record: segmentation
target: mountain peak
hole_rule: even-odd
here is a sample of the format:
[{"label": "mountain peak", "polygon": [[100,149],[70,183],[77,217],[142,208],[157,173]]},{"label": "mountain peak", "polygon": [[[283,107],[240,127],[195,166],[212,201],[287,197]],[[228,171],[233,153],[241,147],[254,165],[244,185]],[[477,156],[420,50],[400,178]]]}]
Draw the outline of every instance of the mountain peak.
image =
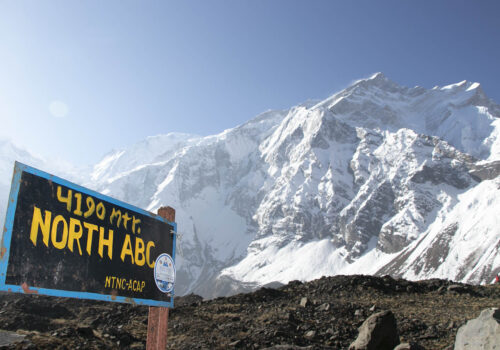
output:
[{"label": "mountain peak", "polygon": [[366,78],[360,79],[356,81],[351,85],[353,86],[370,84],[371,85],[375,85],[384,84],[388,82],[389,82],[393,83],[381,72],[377,72]]},{"label": "mountain peak", "polygon": [[432,90],[439,90],[445,92],[449,92],[453,94],[458,93],[464,94],[466,98],[466,103],[471,105],[487,107],[490,114],[496,118],[500,118],[500,106],[494,101],[489,98],[484,91],[480,83],[464,80],[458,83],[451,84],[441,87],[436,87]]},{"label": "mountain peak", "polygon": [[372,75],[368,78],[362,79],[355,82],[349,89],[354,89],[359,88],[370,89],[374,87],[391,92],[395,92],[400,91],[405,88],[387,78],[382,72],[377,72]]},{"label": "mountain peak", "polygon": [[442,90],[451,90],[456,89],[468,91],[473,91],[475,90],[479,92],[482,92],[482,87],[481,89],[480,83],[476,82],[466,81],[468,80],[464,80],[457,83],[447,85],[440,88]]},{"label": "mountain peak", "polygon": [[386,76],[381,72],[376,72],[378,73],[375,73],[369,78],[365,80],[381,80],[385,81],[388,80]]}]

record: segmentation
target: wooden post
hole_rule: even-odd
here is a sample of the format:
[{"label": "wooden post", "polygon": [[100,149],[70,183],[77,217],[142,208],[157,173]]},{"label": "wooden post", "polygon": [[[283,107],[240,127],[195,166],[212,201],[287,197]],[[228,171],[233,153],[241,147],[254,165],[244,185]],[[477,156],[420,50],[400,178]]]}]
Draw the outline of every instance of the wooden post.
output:
[{"label": "wooden post", "polygon": [[[148,324],[147,339],[146,350],[166,350],[167,341],[168,319],[169,309],[164,307],[157,307],[149,306]],[[170,207],[162,207],[158,209],[158,215],[171,222],[175,222],[175,210]]]}]

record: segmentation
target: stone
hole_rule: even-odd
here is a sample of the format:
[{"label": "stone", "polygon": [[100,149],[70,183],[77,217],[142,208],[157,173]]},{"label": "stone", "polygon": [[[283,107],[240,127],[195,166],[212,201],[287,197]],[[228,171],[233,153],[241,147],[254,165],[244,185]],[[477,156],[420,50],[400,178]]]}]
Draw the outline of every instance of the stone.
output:
[{"label": "stone", "polygon": [[300,306],[305,307],[309,306],[310,304],[311,306],[311,302],[308,299],[307,297],[303,297],[300,302]]},{"label": "stone", "polygon": [[350,345],[349,350],[392,350],[400,343],[397,328],[396,320],[393,313],[387,310],[374,314],[365,320],[359,329],[359,333],[357,339]]},{"label": "stone", "polygon": [[1,330],[3,331],[0,331],[0,346],[6,346],[13,345],[22,341],[23,341],[26,336],[24,335],[18,334],[14,332],[5,331]]},{"label": "stone", "polygon": [[242,342],[241,340],[237,340],[228,344],[231,347],[240,347],[242,346]]},{"label": "stone", "polygon": [[316,331],[312,330],[307,332],[306,332],[304,336],[307,339],[311,339],[315,337],[316,333]]},{"label": "stone", "polygon": [[330,308],[330,304],[328,303],[324,303],[320,305],[317,309],[319,311],[328,311]]},{"label": "stone", "polygon": [[481,350],[500,349],[500,309],[496,308],[490,308],[482,311],[479,317],[469,321],[458,330],[455,342],[454,350]]}]

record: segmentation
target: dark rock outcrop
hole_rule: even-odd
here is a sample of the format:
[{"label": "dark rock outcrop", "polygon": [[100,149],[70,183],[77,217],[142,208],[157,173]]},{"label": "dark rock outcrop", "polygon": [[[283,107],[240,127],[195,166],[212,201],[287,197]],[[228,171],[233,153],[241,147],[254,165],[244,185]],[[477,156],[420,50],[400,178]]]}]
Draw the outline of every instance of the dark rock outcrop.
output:
[{"label": "dark rock outcrop", "polygon": [[365,320],[359,329],[359,334],[355,341],[350,345],[349,350],[393,350],[400,342],[398,333],[396,320],[393,313],[390,311],[381,311],[371,316]]}]

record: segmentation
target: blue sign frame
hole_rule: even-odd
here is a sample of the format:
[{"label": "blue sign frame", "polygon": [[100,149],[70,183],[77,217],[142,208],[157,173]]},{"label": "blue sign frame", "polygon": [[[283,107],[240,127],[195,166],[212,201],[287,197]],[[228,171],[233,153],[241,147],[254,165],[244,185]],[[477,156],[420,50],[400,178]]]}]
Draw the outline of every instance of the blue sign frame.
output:
[{"label": "blue sign frame", "polygon": [[20,188],[22,173],[28,173],[47,180],[52,183],[68,187],[76,191],[123,208],[169,225],[173,228],[172,258],[175,260],[176,240],[177,224],[139,208],[91,190],[50,174],[15,161],[14,171],[6,216],[0,249],[0,290],[3,291],[30,294],[36,294],[63,297],[98,300],[116,302],[128,303],[161,307],[173,307],[174,291],[169,294],[170,298],[169,302],[165,301],[127,297],[116,295],[45,288],[41,288],[33,286],[6,284],[7,272],[11,250],[14,223]]}]

